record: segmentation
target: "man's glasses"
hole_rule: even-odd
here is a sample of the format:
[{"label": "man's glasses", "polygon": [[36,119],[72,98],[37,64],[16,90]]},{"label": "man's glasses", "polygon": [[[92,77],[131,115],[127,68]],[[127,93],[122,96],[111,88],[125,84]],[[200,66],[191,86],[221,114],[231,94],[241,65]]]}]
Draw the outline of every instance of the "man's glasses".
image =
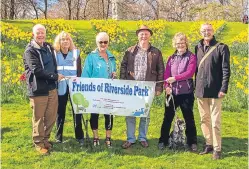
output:
[{"label": "man's glasses", "polygon": [[108,44],[108,41],[99,41],[99,44]]},{"label": "man's glasses", "polygon": [[205,29],[201,30],[201,33],[210,32],[213,30],[211,29]]}]

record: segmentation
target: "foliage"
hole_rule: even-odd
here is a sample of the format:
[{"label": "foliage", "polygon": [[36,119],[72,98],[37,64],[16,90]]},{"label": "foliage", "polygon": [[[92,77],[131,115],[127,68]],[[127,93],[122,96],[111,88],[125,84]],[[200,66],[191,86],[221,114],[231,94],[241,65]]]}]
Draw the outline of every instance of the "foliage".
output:
[{"label": "foliage", "polygon": [[[116,58],[117,74],[119,77],[120,64],[122,60],[124,53],[128,47],[135,44],[137,40],[135,34],[135,30],[140,27],[141,24],[146,24],[154,33],[152,37],[152,44],[162,50],[164,58],[166,60],[165,53],[172,51],[171,40],[168,39],[171,38],[175,32],[176,28],[187,34],[190,40],[190,49],[192,50],[194,46],[201,38],[199,32],[200,26],[204,21],[184,23],[170,23],[162,20],[154,21],[119,21],[109,20],[105,21],[97,20],[90,20],[87,25],[86,23],[80,25],[76,22],[61,20],[34,20],[32,24],[40,23],[44,24],[47,29],[48,38],[46,39],[50,42],[53,42],[54,37],[63,30],[70,32],[76,45],[82,51],[81,56],[83,58],[82,65],[87,54],[96,48],[95,36],[99,31],[106,31],[110,37],[110,50]],[[245,67],[249,66],[248,65],[244,58],[248,55],[244,51],[248,51],[247,40],[247,33],[248,29],[242,28],[238,28],[245,25],[238,26],[241,23],[228,23],[224,21],[210,21],[215,30],[216,39],[223,38],[221,42],[227,41],[232,53],[231,62],[231,75],[229,88],[229,92],[224,101],[224,109],[232,111],[239,109],[243,109],[247,108],[248,103],[246,100],[247,92],[246,87],[248,83],[245,78],[248,74]],[[2,53],[2,87],[2,101],[7,102],[11,100],[10,98],[15,98],[14,101],[23,98],[23,93],[25,89],[25,84],[17,80],[22,74],[24,70],[19,68],[24,66],[21,57],[25,46],[31,37],[31,33],[23,31],[16,26],[14,21],[10,24],[5,22],[1,22],[2,34],[2,40],[0,45]],[[155,98],[153,104],[156,105],[163,106],[164,102],[164,94]],[[240,30],[241,33],[237,36],[235,31],[232,29]],[[87,32],[91,32],[91,36],[84,36]],[[89,26],[87,30],[83,30],[85,25]],[[28,30],[24,25],[21,28]],[[184,25],[184,29],[180,26],[177,25]],[[240,48],[235,48],[237,44]],[[126,23],[131,24],[128,27]],[[73,28],[77,26],[77,30]],[[89,29],[91,26],[92,24],[92,29]]]},{"label": "foliage", "polygon": [[248,56],[248,30],[243,30],[245,31],[241,31],[236,37],[232,39],[232,43],[231,50],[233,54],[237,55]]},{"label": "foliage", "polygon": [[233,56],[229,59],[231,59],[230,64],[231,62],[231,74],[229,86],[229,96],[224,98],[223,108],[231,111],[235,111],[239,109],[247,109],[248,103],[247,98],[248,100],[248,58],[246,57],[237,56]]}]

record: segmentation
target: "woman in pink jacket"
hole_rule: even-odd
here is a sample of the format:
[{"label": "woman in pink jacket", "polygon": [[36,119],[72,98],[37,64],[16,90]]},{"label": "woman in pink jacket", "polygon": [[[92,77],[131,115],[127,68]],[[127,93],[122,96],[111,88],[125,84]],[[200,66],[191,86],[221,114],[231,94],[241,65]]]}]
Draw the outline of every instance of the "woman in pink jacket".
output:
[{"label": "woman in pink jacket", "polygon": [[[165,84],[164,84],[166,92],[167,98],[167,102],[169,99],[169,103],[166,108],[166,103],[165,105],[165,111],[163,123],[161,129],[161,136],[159,139],[158,149],[163,149],[168,146],[169,134],[172,122],[174,118],[176,108],[180,106],[186,125],[186,131],[185,131],[187,138],[187,143],[189,147],[190,151],[197,152],[197,137],[196,128],[195,124],[193,111],[194,99],[194,93],[193,80],[192,78],[195,72],[196,68],[196,57],[193,53],[188,50],[188,41],[186,36],[182,33],[178,33],[174,35],[173,42],[173,47],[177,49],[172,56],[170,56],[167,62],[166,69],[164,75]],[[169,96],[172,94],[173,98]]]}]

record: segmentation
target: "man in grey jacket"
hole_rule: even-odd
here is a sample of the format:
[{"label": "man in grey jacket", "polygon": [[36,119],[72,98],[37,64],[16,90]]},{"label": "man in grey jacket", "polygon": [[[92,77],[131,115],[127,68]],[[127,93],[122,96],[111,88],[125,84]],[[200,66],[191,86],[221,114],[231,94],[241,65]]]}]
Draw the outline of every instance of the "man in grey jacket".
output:
[{"label": "man in grey jacket", "polygon": [[195,94],[196,94],[198,106],[201,118],[201,127],[206,143],[203,152],[200,153],[201,155],[209,153],[213,151],[213,159],[221,159],[221,114],[222,100],[225,96],[228,90],[228,86],[230,75],[230,53],[227,45],[217,42],[214,36],[214,30],[211,24],[207,23],[203,23],[201,27],[200,31],[203,38],[195,48],[195,52],[197,57],[196,84]]}]

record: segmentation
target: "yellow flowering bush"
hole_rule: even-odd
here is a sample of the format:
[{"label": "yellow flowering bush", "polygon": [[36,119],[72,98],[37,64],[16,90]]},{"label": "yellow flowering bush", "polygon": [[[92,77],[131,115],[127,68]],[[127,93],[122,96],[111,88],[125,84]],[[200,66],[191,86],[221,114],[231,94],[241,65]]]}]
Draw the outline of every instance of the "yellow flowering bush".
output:
[{"label": "yellow flowering bush", "polygon": [[[26,96],[26,86],[22,76],[24,69],[22,57],[25,47],[31,38],[32,37],[31,28],[29,32],[25,32],[12,24],[1,22],[1,29],[2,39],[0,43],[0,48],[2,53],[1,64],[2,77],[1,81],[2,91],[2,101],[7,102],[14,98],[17,100],[23,100]],[[248,51],[247,36],[247,30],[243,30],[238,36],[231,38],[229,46],[231,50],[232,55],[230,59],[231,67],[231,78],[230,78],[228,95],[224,98],[224,108],[228,110],[235,110],[238,108],[247,108],[248,103],[247,99],[248,93],[248,62],[246,53],[241,51]],[[91,20],[90,22],[96,34],[101,31],[104,31],[108,33],[110,37],[110,44],[109,48],[118,61],[116,61],[117,67],[117,72],[119,72],[122,59],[125,51],[129,46],[134,45],[137,40],[133,29],[130,33],[119,25],[119,21],[111,20]],[[34,24],[39,23],[43,24],[47,29],[47,41],[53,43],[55,36],[63,30],[69,32],[72,36],[77,47],[81,50],[82,64],[83,65],[85,55],[96,48],[95,37],[90,38],[88,37],[84,39],[83,36],[64,20],[33,20]],[[138,29],[143,24],[147,25],[154,32],[151,40],[152,44],[160,49],[165,46],[168,33],[167,28],[171,25],[167,21],[161,20],[155,21],[137,21],[136,25]],[[195,44],[201,38],[199,32],[200,27],[203,21],[198,22],[192,22],[190,27],[188,36],[190,40],[192,48]],[[215,31],[218,36],[226,23],[223,21],[212,21],[210,22],[213,26]]]},{"label": "yellow flowering bush", "polygon": [[27,43],[31,39],[32,33],[33,32],[24,32],[17,27],[14,26],[8,23],[2,22],[2,20],[0,25],[1,33],[3,39],[1,40],[9,40],[13,42],[11,43],[16,42],[16,43],[20,42],[19,43],[23,42]]},{"label": "yellow flowering bush", "polygon": [[237,55],[248,56],[248,29],[245,30],[241,32],[235,37],[231,40],[231,51],[235,54]]},{"label": "yellow flowering bush", "polygon": [[228,89],[229,94],[224,100],[224,108],[226,108],[230,110],[235,110],[239,108],[243,108],[246,109],[248,104],[247,98],[248,96],[248,59],[247,57],[237,56],[231,56],[230,58],[231,78],[230,76],[229,87],[229,91]]},{"label": "yellow flowering bush", "polygon": [[45,26],[46,28],[46,41],[52,44],[53,44],[54,40],[56,36],[57,35],[62,31],[68,32],[72,37],[73,38],[77,37],[73,34],[76,33],[76,30],[63,19],[37,19],[32,21],[34,22],[32,23],[37,24],[41,24]]},{"label": "yellow flowering bush", "polygon": [[22,56],[18,54],[15,58],[11,59],[10,60],[7,56],[3,56],[1,60],[1,68],[2,76],[1,80],[2,94],[2,102],[9,102],[14,98],[11,96],[15,96],[15,97],[19,95],[22,98],[19,100],[23,100],[23,98],[26,98],[26,84],[25,80],[22,76],[24,71]]}]

